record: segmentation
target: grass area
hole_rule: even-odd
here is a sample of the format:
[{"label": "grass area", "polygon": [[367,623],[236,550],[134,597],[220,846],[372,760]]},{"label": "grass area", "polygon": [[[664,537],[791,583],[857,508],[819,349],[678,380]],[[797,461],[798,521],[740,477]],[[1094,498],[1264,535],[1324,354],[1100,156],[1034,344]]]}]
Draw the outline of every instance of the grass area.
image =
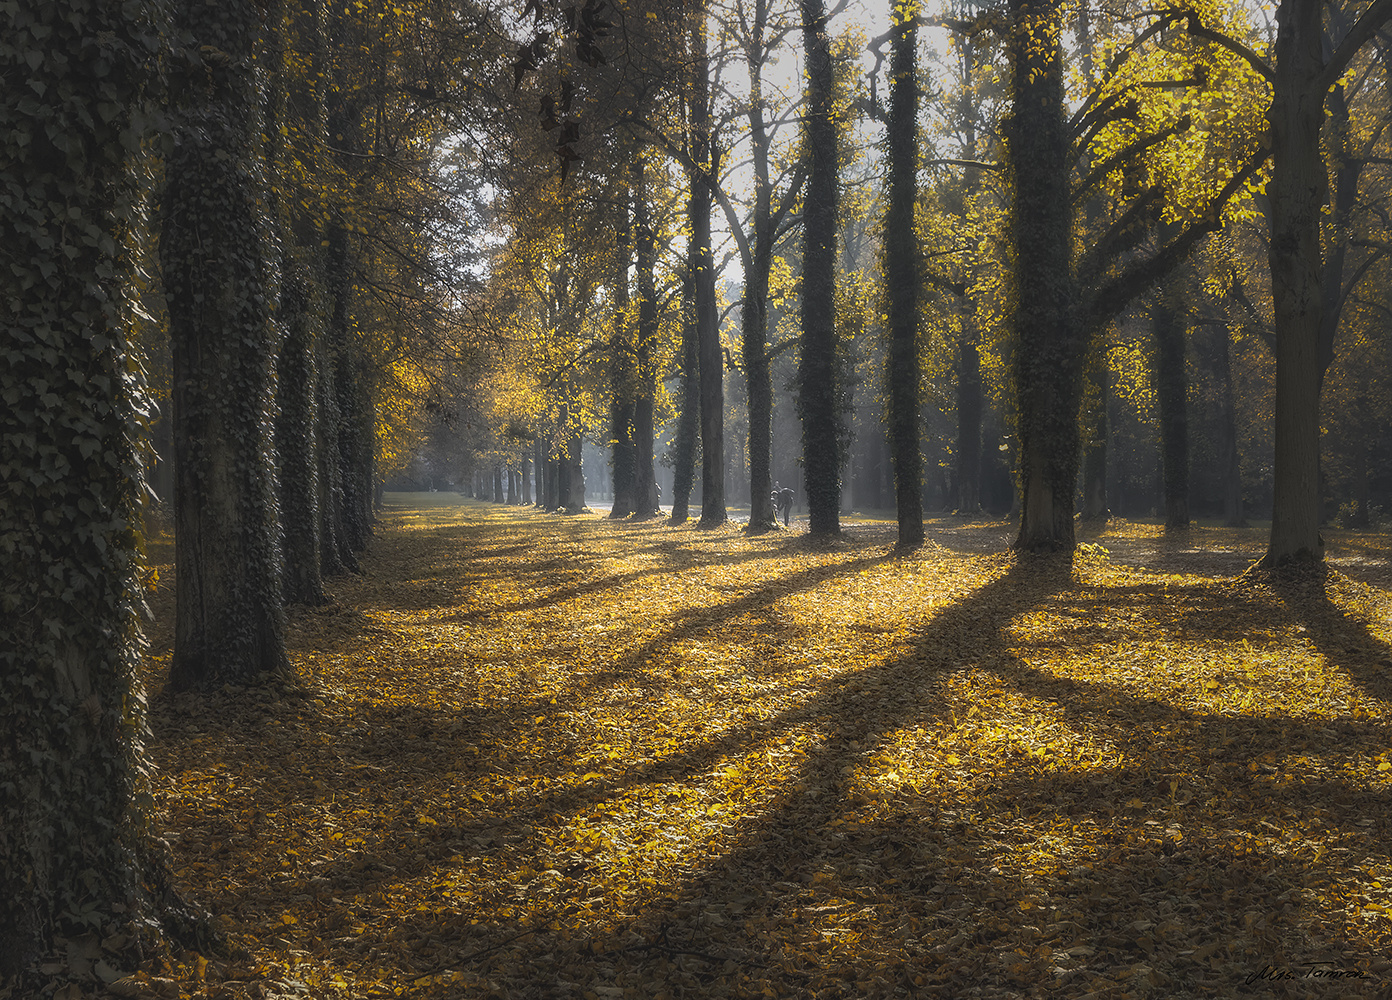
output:
[{"label": "grass area", "polygon": [[[1177,542],[1152,525],[1117,522],[1090,536],[1073,569],[1003,555],[1008,523],[934,519],[919,553],[894,557],[892,524],[852,523],[843,542],[817,547],[795,532],[747,539],[737,532],[553,515],[430,494],[391,497],[362,575],[332,580],[332,604],[292,611],[291,650],[302,681],[293,688],[156,698],[152,717],[160,807],[183,884],[212,907],[243,958],[155,970],[200,997],[664,997],[1383,996],[1392,988],[1392,722],[1392,600],[1387,591],[1385,538],[1338,535],[1329,582],[1234,576],[1260,551],[1260,532],[1201,527]],[[161,577],[150,671],[167,669],[170,568]]]}]

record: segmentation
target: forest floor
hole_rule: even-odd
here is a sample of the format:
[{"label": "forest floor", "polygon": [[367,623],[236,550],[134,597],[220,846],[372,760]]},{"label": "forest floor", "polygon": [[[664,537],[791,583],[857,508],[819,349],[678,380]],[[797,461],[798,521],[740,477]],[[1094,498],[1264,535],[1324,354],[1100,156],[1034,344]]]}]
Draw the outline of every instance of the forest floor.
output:
[{"label": "forest floor", "polygon": [[[1260,532],[1202,528],[1168,542],[1158,526],[1119,521],[1089,536],[1073,566],[1006,556],[1007,523],[934,519],[921,551],[895,556],[891,524],[852,524],[837,543],[815,546],[797,532],[747,539],[738,532],[545,514],[438,495],[391,496],[361,574],[331,580],[332,603],[290,613],[294,684],[152,699],[157,802],[182,887],[214,911],[231,951],[144,970],[149,995],[239,998],[1082,997],[1383,997],[1392,993],[1392,614],[1387,536],[1332,533],[1328,580],[1237,576],[1262,549]],[[165,566],[155,595],[149,682],[159,689],[171,646],[173,567]]]}]

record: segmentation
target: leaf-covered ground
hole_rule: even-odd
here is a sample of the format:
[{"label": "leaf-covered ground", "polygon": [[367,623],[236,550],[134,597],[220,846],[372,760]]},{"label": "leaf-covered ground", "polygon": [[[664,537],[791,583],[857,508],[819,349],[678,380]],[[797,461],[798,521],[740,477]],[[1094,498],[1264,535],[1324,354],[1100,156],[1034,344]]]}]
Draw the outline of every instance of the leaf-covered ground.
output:
[{"label": "leaf-covered ground", "polygon": [[[436,496],[394,498],[359,575],[332,580],[330,605],[291,614],[297,687],[156,699],[153,720],[161,810],[183,886],[214,909],[238,957],[145,970],[167,990],[218,997],[1080,997],[1385,996],[1392,988],[1392,723],[1392,625],[1384,538],[1342,537],[1328,585],[1233,577],[1260,548],[1259,533],[1207,529],[1168,543],[1154,526],[1117,522],[1086,545],[1073,571],[1001,555],[1008,524],[935,520],[921,552],[896,558],[889,525],[852,525],[844,542],[817,548],[795,533],[748,540],[738,533],[547,515]],[[155,679],[167,665],[171,571],[164,571],[151,665]]]}]

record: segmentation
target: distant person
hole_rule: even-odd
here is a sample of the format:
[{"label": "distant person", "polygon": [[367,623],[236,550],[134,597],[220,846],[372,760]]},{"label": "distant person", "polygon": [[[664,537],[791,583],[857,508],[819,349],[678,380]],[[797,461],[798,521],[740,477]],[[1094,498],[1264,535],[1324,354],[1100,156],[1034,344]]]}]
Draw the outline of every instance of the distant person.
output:
[{"label": "distant person", "polygon": [[781,488],[776,480],[771,495],[771,499],[775,507],[776,517],[780,511],[786,528],[789,523],[790,513],[795,492],[789,488]]}]

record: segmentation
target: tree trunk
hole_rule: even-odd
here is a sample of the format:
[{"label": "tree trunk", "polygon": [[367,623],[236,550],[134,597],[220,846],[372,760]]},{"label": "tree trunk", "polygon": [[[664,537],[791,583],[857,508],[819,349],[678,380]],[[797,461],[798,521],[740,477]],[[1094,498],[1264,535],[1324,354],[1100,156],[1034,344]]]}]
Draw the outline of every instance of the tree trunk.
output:
[{"label": "tree trunk", "polygon": [[808,163],[808,179],[804,205],[804,238],[801,306],[802,332],[798,401],[803,428],[804,487],[809,512],[809,535],[830,537],[840,533],[839,516],[842,468],[835,317],[838,160],[833,107],[834,76],[823,0],[801,0],[807,86],[805,153]]},{"label": "tree trunk", "polygon": [[1188,499],[1189,487],[1189,460],[1187,414],[1187,396],[1188,384],[1185,356],[1185,326],[1176,291],[1160,289],[1152,302],[1152,329],[1154,341],[1154,365],[1156,390],[1160,416],[1160,431],[1166,532],[1181,531],[1190,527]]},{"label": "tree trunk", "polygon": [[632,169],[635,194],[636,260],[636,278],[639,298],[636,355],[637,389],[633,414],[634,481],[634,516],[638,519],[650,518],[659,514],[659,500],[654,467],[654,402],[656,375],[651,354],[660,334],[655,281],[656,252],[654,234],[650,223],[643,160],[636,158]]},{"label": "tree trunk", "polygon": [[[972,515],[979,513],[981,507],[980,492],[982,443],[983,392],[978,342],[964,330],[958,351],[957,436],[956,448],[957,486],[957,509],[959,514]],[[964,324],[972,322],[969,318],[964,318]]]},{"label": "tree trunk", "polygon": [[1229,334],[1227,325],[1213,326],[1213,368],[1219,381],[1219,436],[1217,444],[1219,473],[1222,484],[1224,525],[1230,527],[1246,527],[1237,436],[1235,395],[1231,367]]},{"label": "tree trunk", "polygon": [[1079,446],[1080,371],[1085,345],[1076,317],[1076,292],[1071,268],[1072,228],[1069,176],[1069,138],[1064,117],[1060,0],[1012,0],[1013,21],[1009,43],[1012,63],[1012,115],[1009,125],[1008,158],[1014,183],[1014,202],[1010,228],[1016,283],[1014,378],[1017,404],[1022,488],[1020,522],[1015,548],[1026,551],[1072,551],[1075,543],[1073,517]]},{"label": "tree trunk", "polygon": [[683,320],[681,338],[681,408],[673,454],[674,463],[673,506],[670,520],[671,524],[682,524],[688,519],[690,495],[693,484],[696,448],[699,424],[699,355],[696,331],[694,284],[689,266],[687,274],[683,279]]},{"label": "tree trunk", "polygon": [[346,507],[344,495],[341,439],[344,420],[336,387],[338,367],[343,361],[339,344],[347,338],[343,331],[349,322],[349,285],[348,236],[341,225],[331,224],[327,230],[326,287],[330,302],[326,336],[320,340],[318,400],[318,438],[319,471],[321,487],[320,548],[324,574],[330,575],[346,569],[356,571],[357,565],[346,527]]},{"label": "tree trunk", "polygon": [[614,296],[613,327],[610,340],[610,413],[612,500],[610,518],[626,518],[636,510],[635,481],[635,459],[633,442],[634,390],[635,382],[633,346],[630,335],[630,296],[628,273],[632,255],[632,231],[628,192],[624,189],[616,233],[616,266],[614,276]]},{"label": "tree trunk", "polygon": [[691,114],[691,150],[696,169],[692,174],[688,214],[691,233],[689,262],[694,284],[695,318],[699,360],[700,425],[702,460],[702,513],[697,527],[710,529],[728,521],[725,498],[723,402],[723,361],[720,344],[710,217],[713,205],[713,184],[719,161],[712,132],[709,84],[710,67],[704,4],[696,4],[692,27],[693,52]]},{"label": "tree trunk", "polygon": [[754,202],[751,221],[752,239],[743,293],[741,321],[741,358],[744,369],[748,406],[748,448],[750,503],[751,510],[747,533],[756,534],[777,529],[778,522],[772,498],[772,431],[773,389],[770,359],[767,354],[769,281],[775,240],[770,169],[770,139],[764,116],[766,110],[761,81],[765,57],[764,41],[768,12],[768,0],[756,0],[753,24],[750,33],[751,49],[746,53],[750,80],[749,120],[752,165],[754,172]]},{"label": "tree trunk", "polygon": [[[890,108],[886,134],[889,153],[889,200],[884,225],[884,262],[888,326],[890,341],[888,364],[888,420],[894,470],[899,547],[919,546],[924,540],[922,493],[922,457],[920,444],[918,250],[914,229],[918,148],[918,93],[915,19],[917,4],[895,7],[895,12],[903,19],[892,42]],[[979,377],[977,419],[979,423]]]},{"label": "tree trunk", "polygon": [[564,480],[566,484],[566,493],[564,507],[566,514],[578,514],[586,511],[586,484],[583,472],[583,450],[582,439],[579,433],[575,433],[570,437],[562,463],[564,470]]},{"label": "tree trunk", "polygon": [[558,457],[546,461],[546,484],[544,509],[549,512],[556,511],[563,508],[564,502],[564,490],[562,482],[562,464]]},{"label": "tree trunk", "polygon": [[526,455],[522,458],[519,472],[520,504],[526,506],[532,506],[531,462]]},{"label": "tree trunk", "polygon": [[[59,936],[74,941],[96,929],[130,936],[130,950],[107,954],[116,967],[131,968],[141,960],[140,942],[159,934],[167,872],[156,860],[143,687],[140,681],[139,503],[141,459],[136,445],[144,405],[129,374],[139,362],[127,337],[134,323],[125,289],[131,275],[129,252],[141,187],[153,181],[132,171],[149,161],[129,154],[144,137],[131,111],[149,112],[145,87],[156,71],[156,40],[168,29],[159,4],[12,4],[0,11],[0,73],[6,81],[0,161],[0,227],[5,234],[6,266],[0,270],[0,336],[6,359],[0,366],[0,458],[5,484],[0,516],[0,877],[0,983],[24,997],[51,996],[55,977],[34,973],[36,962],[66,958]],[[18,91],[63,95],[15,113]]]},{"label": "tree trunk", "polygon": [[[323,604],[321,533],[322,485],[320,481],[318,363],[325,324],[325,287],[321,229],[314,214],[303,205],[302,189],[292,187],[288,194],[273,190],[271,199],[281,238],[279,316],[284,336],[277,364],[275,442],[278,465],[279,500],[284,540],[284,595],[286,602],[313,605]],[[283,176],[291,176],[295,159],[305,155],[303,148],[291,148],[281,135],[302,134],[311,144],[325,141],[322,89],[315,84],[325,65],[319,4],[304,4],[293,12],[289,23],[282,22],[279,42],[282,53],[293,48],[309,52],[315,72],[293,72],[282,54],[275,64],[276,96],[270,106],[281,121],[268,121],[268,159]]]},{"label": "tree trunk", "polygon": [[1110,392],[1110,374],[1108,358],[1108,331],[1104,326],[1095,333],[1085,368],[1085,387],[1083,408],[1086,422],[1086,430],[1083,451],[1082,481],[1083,485],[1083,520],[1106,521],[1109,516],[1107,489],[1107,458],[1109,439],[1108,411]]},{"label": "tree trunk", "polygon": [[260,130],[259,96],[251,63],[261,26],[253,8],[202,1],[181,6],[182,26],[203,50],[228,54],[230,60],[210,60],[180,81],[183,100],[167,165],[161,254],[171,339],[176,478],[176,624],[170,683],[177,689],[250,682],[262,674],[289,674],[282,595],[282,565],[270,418],[274,390],[271,363],[278,347],[267,301],[267,248],[261,225],[262,180],[256,145]]},{"label": "tree trunk", "polygon": [[339,459],[342,490],[344,540],[354,553],[365,550],[372,533],[372,468],[375,446],[374,420],[362,352],[347,324],[331,328],[331,334],[338,357],[334,388],[340,414],[339,439]]},{"label": "tree trunk", "polygon": [[1321,4],[1318,0],[1283,0],[1279,7],[1273,102],[1269,114],[1273,171],[1268,186],[1271,222],[1269,255],[1276,340],[1275,456],[1272,525],[1267,551],[1260,564],[1271,569],[1293,560],[1324,560],[1319,530],[1319,402],[1323,373],[1320,363],[1321,288],[1322,284],[1320,226],[1327,193],[1327,172],[1320,141],[1326,95],[1314,85],[1323,70]]},{"label": "tree trunk", "polygon": [[1353,478],[1355,509],[1350,527],[1365,530],[1370,527],[1370,503],[1371,495],[1369,471],[1369,448],[1365,441],[1361,439],[1354,443],[1354,467]]},{"label": "tree trunk", "polygon": [[316,250],[302,246],[289,257],[291,265],[282,272],[281,308],[285,337],[280,352],[277,383],[276,452],[279,462],[280,507],[284,534],[284,598],[290,603],[317,605],[325,601],[322,582],[320,458],[318,454],[318,345],[322,332],[322,296],[315,294],[320,285],[312,263]]}]

